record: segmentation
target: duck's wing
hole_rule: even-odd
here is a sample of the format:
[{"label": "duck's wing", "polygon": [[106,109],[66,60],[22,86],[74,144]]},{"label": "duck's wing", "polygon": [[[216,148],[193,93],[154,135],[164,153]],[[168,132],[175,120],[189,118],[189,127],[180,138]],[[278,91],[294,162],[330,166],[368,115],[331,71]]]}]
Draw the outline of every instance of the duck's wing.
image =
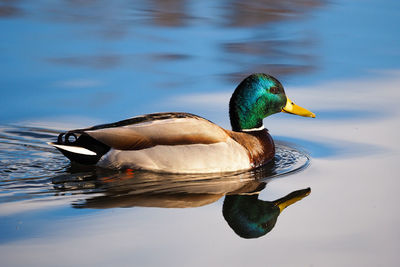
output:
[{"label": "duck's wing", "polygon": [[192,114],[184,113],[158,113],[140,116],[114,123],[96,126],[89,128],[70,131],[66,134],[86,134],[98,141],[112,148],[120,150],[136,150],[148,148],[158,145],[176,145],[199,144],[210,144],[224,141],[229,137],[225,130],[217,125],[201,117]]},{"label": "duck's wing", "polygon": [[136,117],[113,123],[94,126],[89,128],[72,130],[65,133],[60,134],[56,143],[49,143],[62,151],[65,155],[71,159],[71,155],[80,154],[91,160],[82,163],[87,163],[91,164],[95,162],[110,149],[127,150],[138,150],[153,147],[159,145],[170,145],[209,144],[226,141],[229,137],[225,130],[217,125],[201,117],[187,113],[156,113]]}]

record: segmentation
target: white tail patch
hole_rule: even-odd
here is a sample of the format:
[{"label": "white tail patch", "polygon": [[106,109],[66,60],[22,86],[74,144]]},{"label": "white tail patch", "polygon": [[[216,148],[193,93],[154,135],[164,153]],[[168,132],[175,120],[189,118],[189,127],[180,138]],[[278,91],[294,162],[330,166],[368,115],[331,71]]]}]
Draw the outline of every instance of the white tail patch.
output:
[{"label": "white tail patch", "polygon": [[93,156],[97,155],[96,153],[88,149],[82,147],[74,146],[70,146],[55,144],[51,142],[48,142],[48,144],[60,149],[74,153],[88,155],[93,155]]}]

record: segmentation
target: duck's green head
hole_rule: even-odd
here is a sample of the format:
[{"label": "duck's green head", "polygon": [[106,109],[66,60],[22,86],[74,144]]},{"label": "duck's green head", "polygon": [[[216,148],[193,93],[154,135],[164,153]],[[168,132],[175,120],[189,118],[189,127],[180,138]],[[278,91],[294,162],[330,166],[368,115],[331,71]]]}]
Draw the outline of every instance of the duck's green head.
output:
[{"label": "duck's green head", "polygon": [[285,112],[307,117],[315,117],[315,114],[301,107],[294,104],[285,94],[282,84],[275,78],[266,74],[258,73],[260,74],[253,74],[244,79],[236,88],[231,98],[229,106],[230,119],[233,131],[246,130],[260,128],[263,124],[262,120],[266,117],[275,113],[281,112]]},{"label": "duck's green head", "polygon": [[283,210],[290,205],[300,200],[310,194],[310,188],[295,191],[275,201],[263,201],[258,199],[258,195],[234,195],[226,196],[223,205],[223,214],[225,219],[229,225],[235,232],[235,233],[244,238],[257,238],[266,234],[272,230],[276,223],[278,217]]}]

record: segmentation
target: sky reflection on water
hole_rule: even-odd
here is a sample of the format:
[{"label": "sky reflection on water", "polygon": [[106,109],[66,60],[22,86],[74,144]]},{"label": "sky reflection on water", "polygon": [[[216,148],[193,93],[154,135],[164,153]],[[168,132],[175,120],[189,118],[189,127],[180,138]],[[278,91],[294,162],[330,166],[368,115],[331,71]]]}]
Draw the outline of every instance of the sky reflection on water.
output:
[{"label": "sky reflection on water", "polygon": [[[2,94],[0,101],[0,154],[3,204],[0,208],[0,258],[5,266],[99,265],[176,266],[254,265],[292,266],[397,266],[399,249],[398,180],[400,147],[398,143],[400,66],[398,1],[267,1],[227,1],[220,3],[209,1],[146,1],[113,3],[101,1],[67,1],[53,2],[43,1],[4,1],[0,3],[0,24],[3,30],[0,39],[0,86]],[[278,113],[264,121],[274,139],[293,144],[311,154],[311,166],[302,172],[270,181],[259,197],[271,201],[298,189],[312,187],[312,194],[283,213],[274,229],[266,236],[252,241],[244,240],[233,234],[221,215],[222,199],[202,207],[190,209],[131,208],[125,209],[112,208],[99,210],[70,208],[72,203],[83,203],[97,193],[87,194],[80,189],[63,192],[53,186],[54,177],[68,174],[68,161],[43,142],[61,130],[118,120],[144,113],[164,111],[187,111],[203,116],[229,129],[227,102],[238,81],[251,72],[265,72],[273,74],[282,82],[289,97],[317,114],[315,121]],[[8,122],[18,126],[5,126]]]}]

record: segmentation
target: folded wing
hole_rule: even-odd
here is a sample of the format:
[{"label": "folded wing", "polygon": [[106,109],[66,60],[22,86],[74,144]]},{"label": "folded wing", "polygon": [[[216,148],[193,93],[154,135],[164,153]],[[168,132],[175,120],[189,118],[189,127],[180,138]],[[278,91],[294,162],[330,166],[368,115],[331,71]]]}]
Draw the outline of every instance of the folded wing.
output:
[{"label": "folded wing", "polygon": [[177,145],[200,144],[209,144],[226,141],[229,137],[226,131],[217,125],[205,119],[198,116],[186,113],[159,113],[155,114],[150,114],[110,124],[95,126],[90,128],[74,130],[67,132],[65,136],[75,135],[79,142],[80,135],[87,135],[100,142],[112,148],[120,150],[138,150],[153,147],[159,145]]}]

